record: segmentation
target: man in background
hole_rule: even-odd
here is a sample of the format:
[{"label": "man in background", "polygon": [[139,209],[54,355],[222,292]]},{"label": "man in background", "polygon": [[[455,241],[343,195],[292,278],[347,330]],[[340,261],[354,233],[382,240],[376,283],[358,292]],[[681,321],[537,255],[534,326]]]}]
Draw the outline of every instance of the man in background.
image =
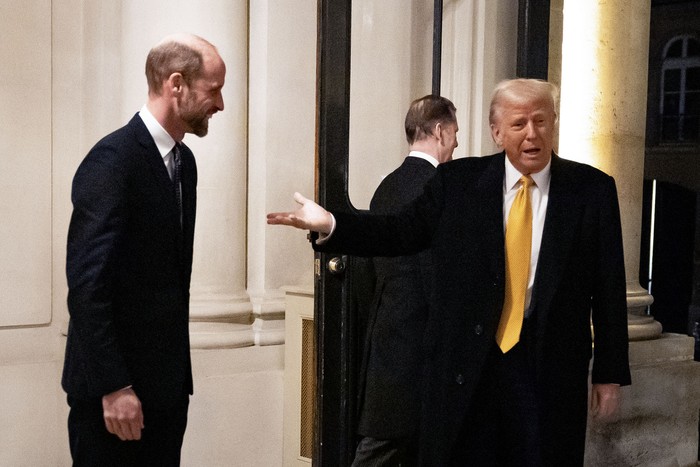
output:
[{"label": "man in background", "polygon": [[204,39],[187,33],[167,37],[149,52],[146,63],[148,101],[127,125],[100,140],[89,152],[75,174],[72,189],[73,212],[68,235],[67,255],[68,305],[70,316],[62,384],[71,407],[68,423],[71,452],[75,466],[177,466],[186,425],[189,397],[193,390],[189,342],[189,296],[196,204],[197,170],[193,154],[182,141],[186,133],[206,136],[210,116],[224,108],[222,93],[226,68],[215,47]]},{"label": "man in background", "polygon": [[[420,410],[421,373],[424,356],[423,335],[428,315],[430,292],[434,272],[431,266],[429,252],[392,258],[376,257],[371,259],[375,276],[375,293],[369,312],[367,333],[362,366],[360,412],[358,432],[361,437],[353,464],[354,467],[386,466],[411,466],[417,463],[418,426]],[[426,183],[434,175],[437,166],[452,159],[453,150],[458,146],[456,135],[458,129],[454,105],[447,98],[429,95],[412,102],[405,118],[405,131],[410,151],[400,167],[384,178],[375,192],[370,205],[370,212],[378,214],[395,213],[422,193]]]}]

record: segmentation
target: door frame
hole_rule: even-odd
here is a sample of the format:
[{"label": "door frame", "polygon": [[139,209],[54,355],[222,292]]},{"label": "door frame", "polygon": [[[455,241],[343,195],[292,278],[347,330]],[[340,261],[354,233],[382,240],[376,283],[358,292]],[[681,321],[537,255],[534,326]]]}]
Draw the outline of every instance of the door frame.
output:
[{"label": "door frame", "polygon": [[[316,396],[313,465],[327,467],[350,466],[355,450],[357,418],[357,377],[361,357],[360,353],[362,337],[358,331],[358,316],[354,314],[352,264],[354,258],[323,253],[315,253],[315,313],[317,363],[316,374]],[[348,194],[350,83],[352,0],[318,0],[317,89],[316,201],[330,211],[354,211]],[[550,0],[519,0],[516,73],[520,77],[547,78]],[[439,92],[439,79],[434,76],[439,73],[441,32],[436,29],[433,34],[434,58],[433,92]],[[442,12],[442,0],[435,0],[435,12]],[[437,18],[435,24],[441,24],[441,18]],[[332,259],[336,268],[329,267]]]}]

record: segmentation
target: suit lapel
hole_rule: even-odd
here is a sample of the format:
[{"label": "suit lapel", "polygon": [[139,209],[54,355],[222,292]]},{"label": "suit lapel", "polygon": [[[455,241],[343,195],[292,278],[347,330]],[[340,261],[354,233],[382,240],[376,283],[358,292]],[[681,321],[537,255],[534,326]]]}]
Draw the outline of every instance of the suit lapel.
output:
[{"label": "suit lapel", "polygon": [[172,183],[166,167],[156,145],[141,118],[137,115],[131,120],[130,125],[132,127],[138,141],[143,148],[143,153],[145,158],[152,170],[157,183],[165,189],[172,189]]},{"label": "suit lapel", "polygon": [[196,210],[196,196],[197,170],[194,156],[190,149],[183,143],[182,146],[182,162],[183,166],[182,181],[182,192],[183,200],[182,204],[183,214],[183,231],[185,231],[187,237],[192,237],[194,226]]},{"label": "suit lapel", "polygon": [[169,176],[168,171],[153,139],[140,117],[137,115],[128,123],[133,130],[137,140],[144,150],[142,155],[150,168],[156,185],[167,202],[163,207],[171,212],[171,217],[175,225],[180,229],[179,213],[175,197],[173,183]]}]

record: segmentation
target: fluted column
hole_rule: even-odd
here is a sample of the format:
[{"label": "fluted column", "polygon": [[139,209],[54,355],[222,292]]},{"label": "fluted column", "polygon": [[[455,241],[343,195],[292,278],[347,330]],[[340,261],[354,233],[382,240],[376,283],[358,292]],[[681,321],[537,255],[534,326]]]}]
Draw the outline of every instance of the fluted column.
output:
[{"label": "fluted column", "polygon": [[135,74],[132,70],[141,70],[149,48],[165,35],[175,32],[189,32],[200,35],[216,45],[227,67],[226,82],[223,91],[225,109],[211,118],[208,136],[201,138],[187,134],[184,141],[194,152],[198,166],[198,201],[191,289],[190,326],[192,348],[221,348],[254,345],[252,306],[246,290],[247,117],[248,2],[244,0],[213,0],[199,6],[184,2],[163,0],[145,2],[129,0],[122,3],[122,60],[125,112],[131,114],[143,104],[146,96],[145,78],[142,73]]},{"label": "fluted column", "polygon": [[644,312],[653,299],[639,284],[638,275],[639,265],[646,108],[650,2],[631,2],[627,0],[602,0],[596,1],[564,0],[560,120],[560,151],[563,157],[578,160],[598,167],[615,178],[619,197],[623,232],[630,340],[655,338],[661,333],[661,325]]}]

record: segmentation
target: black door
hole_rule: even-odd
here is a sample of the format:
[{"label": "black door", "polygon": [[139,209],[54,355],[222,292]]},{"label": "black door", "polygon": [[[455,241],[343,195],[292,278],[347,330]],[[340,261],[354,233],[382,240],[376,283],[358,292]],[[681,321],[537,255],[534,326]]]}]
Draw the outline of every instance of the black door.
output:
[{"label": "black door", "polygon": [[[355,451],[357,414],[357,378],[363,338],[363,322],[357,297],[363,296],[357,289],[365,290],[361,275],[352,272],[362,268],[362,260],[350,257],[316,254],[315,308],[317,371],[313,466],[341,467],[350,465]],[[318,6],[317,151],[317,201],[329,210],[354,210],[348,195],[348,165],[350,97],[350,57],[352,0],[319,0]],[[522,77],[547,78],[549,12],[549,0],[519,0],[517,74]],[[435,26],[433,37],[433,93],[439,93],[442,0],[434,0]]]}]

